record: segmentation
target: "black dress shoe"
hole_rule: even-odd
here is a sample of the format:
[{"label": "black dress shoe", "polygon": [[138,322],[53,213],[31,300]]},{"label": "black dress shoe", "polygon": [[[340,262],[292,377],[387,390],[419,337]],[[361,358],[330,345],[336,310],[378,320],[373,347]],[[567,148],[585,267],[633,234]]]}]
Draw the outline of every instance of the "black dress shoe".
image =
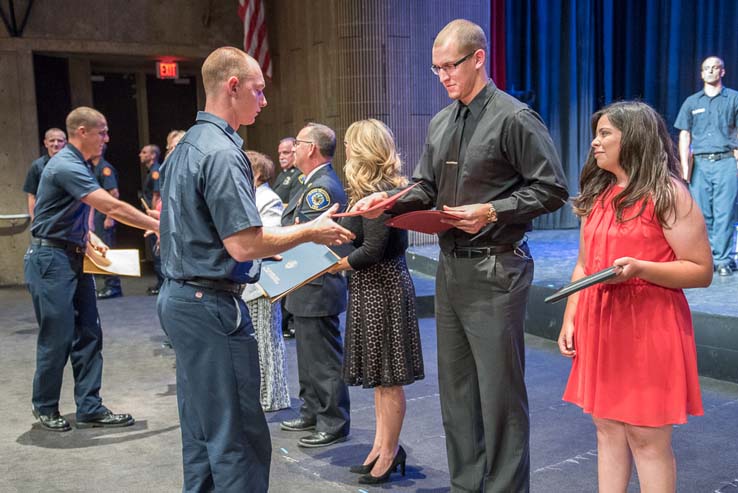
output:
[{"label": "black dress shoe", "polygon": [[385,473],[378,477],[371,475],[370,473],[360,477],[358,481],[361,484],[380,484],[388,481],[392,472],[395,472],[398,466],[400,466],[402,476],[405,476],[406,470],[406,451],[400,446],[397,453],[394,458],[392,463],[385,472]]},{"label": "black dress shoe", "polygon": [[43,428],[50,431],[61,432],[71,431],[70,423],[56,411],[49,415],[43,415],[36,409],[32,407],[32,412],[35,418],[39,420],[39,422]]},{"label": "black dress shoe", "polygon": [[283,338],[286,339],[291,339],[295,338],[295,335],[294,330],[283,331]]},{"label": "black dress shoe", "polygon": [[124,427],[133,425],[135,422],[134,418],[129,414],[115,414],[108,410],[83,421],[78,420],[76,424],[78,429],[98,427]]},{"label": "black dress shoe", "polygon": [[324,432],[316,432],[306,437],[304,437],[298,440],[298,446],[308,448],[314,448],[327,446],[347,440],[347,435],[332,434]]},{"label": "black dress shoe", "polygon": [[151,296],[156,296],[158,295],[160,290],[159,287],[153,286],[148,288],[147,289],[147,294]]},{"label": "black dress shoe", "polygon": [[122,297],[123,293],[120,291],[115,291],[111,289],[106,288],[97,293],[97,299],[109,299],[113,298]]},{"label": "black dress shoe", "polygon": [[282,430],[289,431],[303,431],[314,430],[316,425],[315,421],[311,421],[301,417],[298,418],[281,422],[280,427]]},{"label": "black dress shoe", "polygon": [[719,276],[728,276],[732,275],[732,271],[729,266],[725,265],[727,266],[721,266],[717,268],[717,272]]}]

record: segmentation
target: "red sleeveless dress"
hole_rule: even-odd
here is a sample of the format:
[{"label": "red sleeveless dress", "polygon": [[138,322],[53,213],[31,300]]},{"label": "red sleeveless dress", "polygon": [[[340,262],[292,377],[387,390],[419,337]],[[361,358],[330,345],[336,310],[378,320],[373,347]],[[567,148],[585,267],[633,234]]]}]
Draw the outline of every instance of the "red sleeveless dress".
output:
[{"label": "red sleeveless dress", "polygon": [[[688,414],[701,416],[703,412],[698,376],[694,334],[690,310],[682,290],[662,287],[634,278],[620,284],[598,284],[580,292],[575,321],[574,341],[576,353],[563,400],[576,404],[595,417],[620,421],[633,425],[654,427],[686,423]],[[655,215],[652,201],[648,200],[644,213],[637,218],[623,223],[617,223],[612,198],[623,189],[613,186],[594,206],[584,225],[584,242],[587,247],[584,273],[588,275],[611,266],[615,259],[626,256],[648,261],[667,262],[676,258]],[[623,218],[632,217],[640,209],[638,204],[624,213]]]}]

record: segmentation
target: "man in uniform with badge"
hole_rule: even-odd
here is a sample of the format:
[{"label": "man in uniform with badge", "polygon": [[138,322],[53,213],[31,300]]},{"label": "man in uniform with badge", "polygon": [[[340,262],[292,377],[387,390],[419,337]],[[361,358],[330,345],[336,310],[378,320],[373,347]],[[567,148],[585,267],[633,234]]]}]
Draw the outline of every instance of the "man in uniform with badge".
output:
[{"label": "man in uniform with badge", "polygon": [[99,111],[88,107],[78,107],[68,115],[66,121],[69,143],[48,162],[42,175],[36,198],[35,216],[31,226],[31,244],[24,258],[24,271],[39,326],[36,356],[36,370],[33,381],[32,412],[45,430],[61,432],[71,430],[69,422],[60,414],[58,406],[66,361],[71,358],[74,378],[74,395],[76,406],[76,424],[78,428],[130,426],[135,420],[128,414],[115,414],[105,407],[99,394],[102,374],[102,334],[96,302],[93,275],[82,272],[86,248],[93,248],[103,254],[108,248],[89,229],[89,207],[136,228],[157,231],[159,222],[101,189],[90,170],[88,161],[101,155],[105,144],[109,139],[106,119]]},{"label": "man in uniform with badge", "polygon": [[[94,176],[101,187],[115,198],[119,198],[117,171],[104,157],[104,149],[103,154],[91,160],[94,167]],[[116,239],[116,221],[111,217],[94,210],[92,228],[97,236],[109,247],[115,247]],[[97,299],[107,299],[123,296],[120,277],[116,275],[101,276],[104,278],[104,286],[97,294]]]},{"label": "man in uniform with badge", "polygon": [[50,128],[45,133],[43,144],[47,151],[44,155],[32,162],[28,172],[24,183],[23,190],[27,195],[27,202],[29,215],[33,218],[37,191],[43,170],[48,161],[66,145],[66,135],[60,128]]},{"label": "man in uniform with badge", "polygon": [[260,493],[268,490],[271,449],[269,430],[260,402],[260,377],[257,344],[249,312],[241,296],[245,284],[258,280],[260,264],[256,259],[272,256],[308,241],[324,244],[341,244],[353,238],[352,234],[330,219],[338,207],[329,208],[315,221],[287,227],[263,227],[256,204],[253,175],[237,129],[243,125],[251,125],[267,103],[264,93],[265,81],[258,63],[243,51],[228,46],[213,51],[202,65],[202,80],[206,96],[205,109],[197,114],[196,121],[169,156],[162,172],[161,254],[165,280],[157,301],[161,324],[170,339],[176,356],[177,393],[182,439],[184,491],[218,491]]},{"label": "man in uniform with badge", "polygon": [[[150,209],[156,210],[160,199],[160,150],[158,146],[150,144],[143,147],[139,154],[140,163],[147,168],[148,172],[143,185],[143,197]],[[146,290],[149,295],[158,295],[163,279],[161,268],[161,262],[159,250],[157,246],[157,239],[154,235],[150,235],[147,240],[151,251],[154,271],[157,278],[157,283]]]},{"label": "man in uniform with badge", "polygon": [[[313,434],[300,438],[298,445],[304,447],[321,447],[344,441],[348,435],[350,426],[350,406],[348,389],[342,378],[343,349],[339,327],[339,314],[346,309],[346,278],[339,274],[326,274],[288,295],[286,299],[286,309],[294,316],[300,389],[299,394],[303,401],[298,418],[281,422],[281,429],[288,431],[303,431],[314,430]],[[348,204],[344,188],[331,166],[336,144],[335,133],[325,125],[310,123],[300,131],[295,142],[295,164],[305,176],[305,183],[299,195],[294,196],[283,213],[282,224],[287,225],[315,218],[335,204],[340,204],[341,210]]]},{"label": "man in uniform with badge", "polygon": [[280,142],[278,148],[278,156],[281,172],[275,180],[274,192],[279,196],[283,203],[288,204],[294,195],[300,191],[305,177],[295,165],[294,146],[296,140],[292,137],[285,137]]}]

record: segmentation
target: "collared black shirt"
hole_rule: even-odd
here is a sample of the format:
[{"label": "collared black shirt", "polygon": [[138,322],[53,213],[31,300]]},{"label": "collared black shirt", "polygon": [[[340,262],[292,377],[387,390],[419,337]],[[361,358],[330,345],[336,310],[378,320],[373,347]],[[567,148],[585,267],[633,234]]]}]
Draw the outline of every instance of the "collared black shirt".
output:
[{"label": "collared black shirt", "polygon": [[704,89],[688,97],[683,104],[674,125],[677,129],[689,131],[691,135],[691,146],[694,154],[717,153],[730,151],[738,148],[738,91],[723,87],[720,93],[714,97],[710,97],[705,94]]},{"label": "collared black shirt", "polygon": [[439,234],[440,246],[445,253],[456,247],[477,247],[510,244],[522,239],[527,231],[531,231],[533,218],[561,208],[568,198],[564,175],[558,154],[549,133],[538,114],[524,104],[500,90],[491,82],[471,101],[462,139],[459,164],[447,164],[447,156],[458,118],[464,105],[457,100],[442,110],[431,120],[423,152],[412,179],[422,183],[400,199],[391,210],[393,214],[428,208],[491,202],[497,212],[497,222],[484,227],[479,233],[473,235],[454,228]]},{"label": "collared black shirt", "polygon": [[48,154],[45,154],[32,162],[26,177],[23,187],[23,191],[29,194],[36,195],[42,173],[45,166],[48,162],[50,158]]},{"label": "collared black shirt", "polygon": [[36,197],[36,202],[31,232],[34,237],[61,240],[83,246],[87,240],[89,207],[80,200],[100,187],[92,173],[89,163],[85,161],[80,151],[73,145],[69,143],[49,160],[42,174]]},{"label": "collared black shirt", "polygon": [[253,227],[261,227],[262,223],[255,202],[255,193],[250,165],[242,148],[243,140],[226,121],[210,113],[202,111],[197,114],[196,124],[190,128],[170,155],[162,169],[162,207],[160,230],[162,271],[167,279],[186,280],[195,278],[226,279],[241,283],[254,282],[259,278],[260,261],[238,262],[229,255],[223,243],[224,239],[240,231]]},{"label": "collared black shirt", "polygon": [[[117,172],[113,166],[103,158],[101,157],[100,161],[97,166],[94,166],[94,177],[103,189],[109,192],[118,188],[118,176]],[[94,210],[94,217],[95,223],[103,221],[106,215],[97,210]]]},{"label": "collared black shirt", "polygon": [[304,181],[304,176],[297,167],[292,167],[281,172],[276,179],[274,184],[273,191],[279,196],[283,203],[287,203],[291,200],[293,196],[299,192]]},{"label": "collared black shirt", "polygon": [[153,206],[153,201],[152,203],[154,193],[160,193],[160,163],[156,162],[155,161],[149,169],[143,185],[143,194],[149,206]]}]

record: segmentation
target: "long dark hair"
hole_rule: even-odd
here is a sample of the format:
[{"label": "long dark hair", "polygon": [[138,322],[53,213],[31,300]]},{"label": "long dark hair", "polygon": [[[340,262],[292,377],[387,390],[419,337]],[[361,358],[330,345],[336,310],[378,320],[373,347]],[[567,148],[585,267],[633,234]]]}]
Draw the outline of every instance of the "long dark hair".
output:
[{"label": "long dark hair", "polygon": [[[674,143],[669,134],[663,118],[648,104],[637,101],[624,101],[614,103],[594,113],[591,120],[592,133],[595,137],[598,122],[603,116],[607,116],[611,124],[622,133],[620,145],[619,163],[629,178],[628,186],[613,198],[617,221],[622,222],[633,219],[643,214],[646,206],[646,199],[651,198],[655,207],[655,215],[662,227],[667,228],[676,217],[677,183],[682,183],[679,163]],[[580,195],[573,200],[574,212],[581,217],[588,216],[596,200],[610,187],[615,184],[616,178],[613,174],[598,167],[591,147],[580,177]],[[626,209],[640,203],[640,210],[635,216],[623,218]]]}]

